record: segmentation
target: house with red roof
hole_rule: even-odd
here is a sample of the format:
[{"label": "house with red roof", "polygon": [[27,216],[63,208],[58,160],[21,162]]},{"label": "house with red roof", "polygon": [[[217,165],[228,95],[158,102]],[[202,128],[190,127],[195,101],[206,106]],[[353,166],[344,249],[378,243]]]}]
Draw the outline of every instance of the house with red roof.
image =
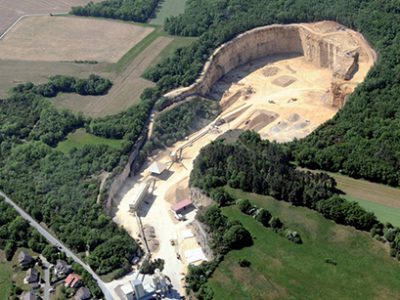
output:
[{"label": "house with red roof", "polygon": [[65,283],[65,287],[76,288],[80,287],[82,284],[81,276],[77,275],[79,274],[71,273],[66,278],[64,282]]}]

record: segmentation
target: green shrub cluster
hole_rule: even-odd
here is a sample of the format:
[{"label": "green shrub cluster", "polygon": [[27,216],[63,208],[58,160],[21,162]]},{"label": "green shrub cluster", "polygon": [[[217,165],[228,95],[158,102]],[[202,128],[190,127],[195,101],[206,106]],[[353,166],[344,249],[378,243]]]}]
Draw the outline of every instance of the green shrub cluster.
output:
[{"label": "green shrub cluster", "polygon": [[251,204],[249,200],[245,199],[237,199],[236,203],[239,209],[244,213],[251,216],[265,227],[269,227],[274,231],[285,237],[289,240],[293,242],[298,244],[302,244],[302,240],[300,234],[285,227],[281,220],[277,217],[273,216],[268,210],[263,208],[259,208],[256,206]]},{"label": "green shrub cluster", "polygon": [[112,82],[109,80],[101,77],[97,75],[91,74],[88,79],[79,79],[74,77],[61,75],[57,75],[49,78],[48,82],[44,84],[35,85],[30,82],[18,85],[12,89],[12,93],[19,93],[30,92],[49,98],[57,96],[57,94],[61,92],[66,93],[76,93],[82,95],[94,95],[94,96],[106,94],[112,86]]}]

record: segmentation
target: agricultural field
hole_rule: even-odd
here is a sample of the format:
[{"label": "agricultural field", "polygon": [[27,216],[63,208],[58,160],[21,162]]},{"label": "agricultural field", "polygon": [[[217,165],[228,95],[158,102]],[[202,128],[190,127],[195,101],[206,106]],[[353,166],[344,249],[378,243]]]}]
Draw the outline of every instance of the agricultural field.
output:
[{"label": "agricultural field", "polygon": [[136,26],[131,24],[100,19],[69,17],[59,16],[55,17],[47,16],[42,16],[38,17],[30,17],[22,20],[4,37],[0,44],[0,57],[4,60],[51,61],[70,61],[81,60],[107,62],[115,63],[131,48],[154,30],[150,27]]},{"label": "agricultural field", "polygon": [[156,15],[153,19],[150,20],[150,24],[161,25],[163,25],[166,19],[171,16],[176,16],[183,13],[185,9],[187,0],[162,0],[157,10]]},{"label": "agricultural field", "polygon": [[109,146],[113,148],[122,148],[124,141],[122,140],[109,139],[96,136],[88,133],[83,129],[79,129],[74,132],[68,135],[66,139],[57,145],[57,149],[65,153],[69,153],[73,148],[81,148],[86,145],[105,145]]},{"label": "agricultural field", "polygon": [[132,105],[138,102],[140,95],[145,88],[154,86],[154,83],[142,78],[141,75],[158,56],[161,52],[172,40],[171,38],[159,36],[155,40],[135,57],[133,58],[132,62],[128,63],[120,74],[113,73],[111,78],[113,85],[108,94],[103,96],[83,96],[75,94],[63,94],[53,100],[56,107],[69,109],[76,112],[83,112],[87,115],[97,117],[115,114],[126,109]]},{"label": "agricultural field", "polygon": [[[228,190],[237,198],[246,198],[256,205],[270,210],[273,215],[279,216],[286,226],[299,232],[304,244],[298,245],[293,243],[267,229],[251,217],[243,214],[235,207],[224,208],[224,214],[243,223],[253,236],[254,245],[239,251],[231,251],[217,269],[210,280],[209,283],[214,292],[215,299],[371,299],[396,299],[400,293],[398,265],[398,261],[390,257],[386,245],[372,239],[368,233],[358,231],[353,228],[335,224],[315,212],[303,207],[294,207],[285,202],[276,201],[270,197],[256,195],[234,190]],[[238,263],[238,259],[245,259],[251,262],[251,266],[247,268],[241,268]],[[325,263],[326,258],[335,261],[336,265]]]},{"label": "agricultural field", "polygon": [[112,77],[113,73],[107,69],[113,64],[108,63],[88,64],[79,64],[72,62],[51,62],[4,60],[0,60],[0,98],[6,97],[8,91],[17,84],[28,82],[32,82],[36,84],[46,83],[49,77],[60,74],[79,77],[80,78],[86,78],[91,74],[96,74],[103,77],[110,78]]},{"label": "agricultural field", "polygon": [[52,13],[67,13],[73,5],[74,6],[85,5],[91,1],[94,2],[99,2],[102,0],[50,0],[52,1],[44,0],[2,0],[0,3],[0,35],[4,32],[14,23],[22,16],[27,15],[42,14],[44,15]]},{"label": "agricultural field", "polygon": [[[60,109],[68,109],[74,112],[81,112],[88,116],[97,117],[116,114],[137,103],[140,95],[145,88],[154,86],[154,83],[141,77],[143,73],[162,59],[173,54],[176,49],[192,43],[195,39],[191,38],[170,36],[164,32],[160,26],[91,18],[86,18],[67,16],[43,16],[25,18],[14,27],[0,42],[0,97],[6,97],[9,90],[17,84],[27,82],[38,84],[46,82],[50,76],[60,74],[85,78],[92,74],[96,74],[109,79],[113,81],[113,86],[107,95],[95,97],[70,94],[61,94],[52,100],[55,106]],[[87,63],[89,60],[96,63]]]}]

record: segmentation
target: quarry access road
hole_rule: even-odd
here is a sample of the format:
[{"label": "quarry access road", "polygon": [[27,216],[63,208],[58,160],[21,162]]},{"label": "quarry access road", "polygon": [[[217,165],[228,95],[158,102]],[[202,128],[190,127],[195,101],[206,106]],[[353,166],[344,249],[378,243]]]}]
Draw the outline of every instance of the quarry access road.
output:
[{"label": "quarry access road", "polygon": [[94,271],[76,255],[59,240],[36,221],[27,213],[19,206],[13,201],[5,194],[0,190],[0,197],[3,197],[6,203],[10,204],[18,213],[21,217],[28,221],[30,225],[34,228],[51,244],[57,247],[60,251],[64,252],[67,256],[72,258],[75,262],[81,265],[87,272],[91,274],[94,279],[98,284],[104,295],[106,300],[116,300],[112,297],[112,293],[106,285]]}]

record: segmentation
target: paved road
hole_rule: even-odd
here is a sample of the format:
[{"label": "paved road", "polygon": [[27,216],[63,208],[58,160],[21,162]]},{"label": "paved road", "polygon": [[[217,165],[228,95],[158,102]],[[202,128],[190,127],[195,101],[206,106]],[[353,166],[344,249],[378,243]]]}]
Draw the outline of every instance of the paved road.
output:
[{"label": "paved road", "polygon": [[14,208],[23,218],[29,222],[31,226],[35,228],[49,243],[59,248],[59,250],[64,252],[67,256],[72,258],[75,262],[81,265],[86,271],[90,273],[97,282],[104,295],[106,300],[116,300],[110,295],[112,295],[111,291],[95,272],[90,268],[90,266],[85,263],[78,257],[58,239],[52,235],[21,208],[2,192],[0,190],[0,196],[4,197],[5,201],[14,207]]}]

